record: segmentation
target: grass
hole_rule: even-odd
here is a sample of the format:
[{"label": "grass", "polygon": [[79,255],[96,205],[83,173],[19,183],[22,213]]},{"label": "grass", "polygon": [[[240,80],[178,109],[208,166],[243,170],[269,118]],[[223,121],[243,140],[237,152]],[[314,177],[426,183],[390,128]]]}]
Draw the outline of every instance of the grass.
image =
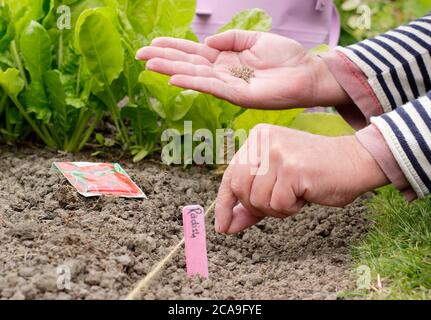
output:
[{"label": "grass", "polygon": [[[353,292],[343,295],[346,297],[354,295],[374,299],[431,299],[431,197],[409,203],[406,202],[400,193],[393,188],[388,187],[378,190],[378,194],[368,203],[371,214],[370,218],[373,224],[370,231],[364,240],[352,251],[358,266],[365,265],[371,269],[371,289]],[[378,276],[381,280],[381,287],[377,283]]]}]

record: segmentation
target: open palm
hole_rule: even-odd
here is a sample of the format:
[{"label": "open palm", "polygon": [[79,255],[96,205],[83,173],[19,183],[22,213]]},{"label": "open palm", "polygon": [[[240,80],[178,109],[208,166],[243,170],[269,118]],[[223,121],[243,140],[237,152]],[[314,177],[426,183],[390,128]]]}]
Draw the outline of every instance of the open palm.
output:
[{"label": "open palm", "polygon": [[[171,38],[158,38],[153,41],[151,46],[142,48],[137,54],[137,58],[148,61],[147,69],[172,76],[170,84],[207,93],[245,107],[264,109],[282,109],[292,107],[304,107],[330,104],[330,100],[338,94],[335,89],[339,90],[339,86],[331,76],[324,62],[318,57],[308,53],[298,42],[284,37],[268,33],[233,30],[208,38],[204,45],[187,40]],[[254,76],[248,82],[232,75],[230,69],[237,67],[248,67],[254,69]]]}]

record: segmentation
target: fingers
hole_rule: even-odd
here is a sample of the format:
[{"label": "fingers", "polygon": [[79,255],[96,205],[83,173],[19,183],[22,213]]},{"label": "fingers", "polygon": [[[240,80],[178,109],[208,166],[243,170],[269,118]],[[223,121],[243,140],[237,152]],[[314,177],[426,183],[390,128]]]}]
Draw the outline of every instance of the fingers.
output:
[{"label": "fingers", "polygon": [[279,175],[272,192],[272,195],[270,201],[270,205],[273,210],[288,216],[293,215],[299,212],[305,204],[305,201],[300,197],[298,198],[293,189],[291,182],[289,182],[286,176]]},{"label": "fingers", "polygon": [[228,229],[225,233],[232,234],[240,232],[260,222],[264,218],[260,217],[257,217],[253,214],[241,204],[234,206],[232,219],[230,225]]},{"label": "fingers", "polygon": [[173,61],[160,58],[153,58],[147,62],[147,69],[168,75],[173,75],[180,74],[185,75],[202,77],[209,78],[216,77],[216,74],[211,67],[200,65],[195,65],[187,62],[177,61]]},{"label": "fingers", "polygon": [[254,46],[259,36],[260,32],[237,30],[230,30],[210,37],[205,40],[205,44],[210,47],[222,51],[233,51],[240,52],[249,49]]},{"label": "fingers", "polygon": [[205,65],[210,66],[211,64],[207,59],[199,55],[189,54],[179,50],[169,48],[151,47],[145,47],[140,49],[137,53],[136,58],[140,60],[145,60],[147,61],[154,58],[160,58],[173,61],[181,61],[186,62],[197,65]]},{"label": "fingers", "polygon": [[170,80],[170,84],[179,87],[207,93],[223,99],[230,100],[231,102],[232,94],[232,88],[227,84],[221,80],[214,78],[209,78],[200,76],[178,75],[173,75]]},{"label": "fingers", "polygon": [[275,170],[269,166],[269,161],[262,160],[264,161],[260,165],[253,182],[250,195],[250,203],[252,207],[259,211],[264,213],[269,216],[279,218],[284,218],[285,216],[282,212],[278,212],[274,210],[271,206],[271,200],[274,187],[276,183],[277,178]]},{"label": "fingers", "polygon": [[[255,217],[260,220],[263,214],[253,209],[249,203],[249,197],[254,176],[250,174],[252,165],[248,158],[248,147],[246,142],[233,158],[224,175],[218,194],[216,209],[216,232],[227,233],[231,227],[231,225],[234,213],[234,209],[240,200],[243,207],[247,208],[247,212]],[[254,220],[249,217],[247,221]]]},{"label": "fingers", "polygon": [[161,37],[153,40],[151,45],[157,47],[166,48],[170,48],[182,51],[189,54],[193,54],[202,56],[212,63],[215,61],[220,52],[218,50],[209,47],[205,45],[188,40],[166,37]]},{"label": "fingers", "polygon": [[237,204],[238,200],[231,189],[232,168],[228,167],[223,176],[223,178],[219,188],[219,191],[217,197],[215,209],[215,226],[216,232],[222,233],[226,233],[230,226],[233,216],[233,209]]}]

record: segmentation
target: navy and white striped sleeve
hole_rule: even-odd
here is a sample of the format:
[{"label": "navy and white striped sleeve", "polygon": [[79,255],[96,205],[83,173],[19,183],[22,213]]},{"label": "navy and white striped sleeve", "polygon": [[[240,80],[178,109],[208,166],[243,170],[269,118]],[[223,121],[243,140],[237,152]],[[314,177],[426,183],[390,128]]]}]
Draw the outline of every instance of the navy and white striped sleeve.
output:
[{"label": "navy and white striped sleeve", "polygon": [[431,193],[431,91],[426,95],[390,112],[377,117],[372,117],[371,122],[379,129],[401,169],[404,175],[419,198],[423,197]]},{"label": "navy and white striped sleeve", "polygon": [[363,41],[349,47],[336,49],[348,57],[365,74],[369,85],[380,103],[384,113],[379,116],[371,117],[370,122],[379,129],[391,152],[408,182],[419,197],[423,197],[431,193],[431,59],[431,14],[374,38]]},{"label": "navy and white striped sleeve", "polygon": [[430,77],[431,71],[431,14],[405,25],[376,37],[366,40],[345,48],[340,47],[336,49],[344,54],[360,68],[368,78],[368,82],[379,100],[384,112],[389,112],[407,103],[424,95],[431,90],[431,81]]}]

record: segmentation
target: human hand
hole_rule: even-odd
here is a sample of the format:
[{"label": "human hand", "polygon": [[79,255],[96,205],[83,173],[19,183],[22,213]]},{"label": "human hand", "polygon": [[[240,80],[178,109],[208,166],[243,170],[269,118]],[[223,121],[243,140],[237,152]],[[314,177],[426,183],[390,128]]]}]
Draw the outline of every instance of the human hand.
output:
[{"label": "human hand", "polygon": [[219,190],[216,207],[216,232],[231,234],[239,232],[255,224],[267,216],[281,218],[295,214],[308,202],[329,206],[342,207],[354,201],[359,195],[389,183],[387,178],[376,162],[355,136],[337,137],[324,137],[282,127],[267,125],[258,125],[232,160],[225,173]]},{"label": "human hand", "polygon": [[[308,52],[296,41],[270,33],[233,30],[206,38],[205,45],[186,40],[171,38],[158,38],[152,41],[151,46],[140,49],[137,54],[138,59],[147,60],[147,69],[172,76],[170,83],[179,87],[204,92],[229,101],[240,106],[261,109],[278,109],[319,106],[338,106],[348,103],[351,99],[335,79],[321,58]],[[243,66],[248,67],[254,70],[254,77],[248,82],[232,75],[229,68]]]}]

